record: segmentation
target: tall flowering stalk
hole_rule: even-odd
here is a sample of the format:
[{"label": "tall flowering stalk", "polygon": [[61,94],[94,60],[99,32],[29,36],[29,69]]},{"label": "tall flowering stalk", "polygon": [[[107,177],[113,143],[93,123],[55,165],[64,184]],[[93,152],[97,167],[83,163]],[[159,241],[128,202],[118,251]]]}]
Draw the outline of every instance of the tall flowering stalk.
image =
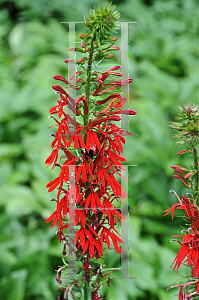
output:
[{"label": "tall flowering stalk", "polygon": [[[73,47],[69,48],[70,51],[80,52],[84,54],[76,63],[82,70],[70,76],[70,80],[76,79],[75,85],[58,74],[53,78],[66,84],[65,89],[59,85],[53,85],[53,89],[59,94],[60,98],[57,102],[58,104],[50,109],[50,116],[56,123],[52,126],[57,126],[57,132],[53,133],[52,152],[46,160],[46,165],[59,168],[60,174],[53,180],[47,184],[48,192],[58,190],[56,199],[50,199],[56,202],[56,208],[46,222],[52,222],[51,228],[58,224],[58,231],[59,241],[64,243],[63,250],[63,257],[68,253],[70,257],[74,252],[78,260],[78,267],[75,278],[62,282],[68,266],[67,259],[63,258],[64,265],[58,269],[56,279],[62,285],[59,289],[59,300],[61,296],[60,290],[65,290],[65,299],[69,299],[69,294],[74,299],[103,299],[98,293],[106,276],[107,285],[110,286],[110,274],[120,269],[103,269],[97,260],[104,256],[104,244],[111,250],[110,240],[112,240],[115,250],[121,255],[120,243],[123,243],[115,226],[125,218],[117,209],[112,201],[122,199],[127,196],[115,178],[114,174],[121,176],[119,172],[122,168],[122,162],[126,161],[122,155],[123,151],[122,144],[125,144],[125,135],[130,133],[120,128],[113,123],[121,120],[120,114],[136,115],[136,112],[130,109],[124,111],[123,106],[127,99],[120,94],[117,88],[133,81],[131,78],[120,80],[113,79],[124,75],[115,71],[119,70],[121,66],[115,66],[104,72],[91,69],[104,59],[109,59],[114,56],[109,52],[121,49],[113,43],[118,39],[107,34],[116,27],[115,21],[119,18],[119,14],[113,11],[115,7],[110,4],[105,8],[98,6],[97,10],[91,10],[89,14],[90,20],[85,20],[86,32],[79,35],[82,41],[81,48]],[[82,118],[82,124],[65,111],[67,107],[77,116]],[[73,99],[67,92],[71,89],[75,89],[79,93],[77,98]],[[75,232],[74,242],[67,233],[67,229]],[[71,63],[75,60],[66,59],[64,63]],[[71,125],[75,128],[72,132],[68,132]],[[71,175],[69,169],[73,171]]]},{"label": "tall flowering stalk", "polygon": [[185,155],[193,159],[193,164],[189,166],[189,169],[178,165],[170,166],[175,170],[176,174],[173,177],[181,181],[182,185],[192,191],[192,193],[187,193],[185,197],[183,194],[181,199],[175,192],[171,190],[176,196],[179,202],[174,204],[169,210],[168,208],[166,215],[172,210],[172,221],[173,219],[175,209],[180,209],[185,211],[184,217],[186,229],[180,231],[186,235],[175,235],[172,237],[183,237],[182,243],[176,239],[172,239],[171,241],[177,241],[181,246],[181,247],[172,265],[175,264],[173,269],[177,268],[177,272],[180,266],[186,262],[187,262],[187,266],[191,266],[191,276],[186,283],[170,287],[166,290],[176,287],[180,287],[179,294],[179,300],[190,299],[198,299],[199,291],[199,197],[198,193],[199,175],[198,161],[199,157],[198,155],[199,133],[198,123],[199,117],[199,105],[194,105],[193,108],[186,103],[183,108],[179,107],[180,113],[179,117],[176,118],[180,123],[173,122],[170,124],[170,128],[179,132],[175,137],[179,138],[183,141],[177,142],[178,145],[182,145],[186,148],[181,150],[178,152],[178,156]]}]

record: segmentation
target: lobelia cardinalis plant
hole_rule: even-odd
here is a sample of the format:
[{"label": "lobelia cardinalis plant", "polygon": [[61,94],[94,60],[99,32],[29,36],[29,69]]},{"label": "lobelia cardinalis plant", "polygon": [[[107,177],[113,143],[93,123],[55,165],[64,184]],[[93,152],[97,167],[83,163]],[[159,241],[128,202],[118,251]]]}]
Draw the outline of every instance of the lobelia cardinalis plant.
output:
[{"label": "lobelia cardinalis plant", "polygon": [[[61,81],[67,85],[64,89],[59,85],[53,85],[53,89],[59,94],[60,98],[57,102],[58,104],[50,109],[50,116],[56,123],[52,126],[57,126],[57,132],[49,135],[54,137],[52,144],[52,152],[46,160],[46,166],[60,167],[60,174],[52,181],[47,184],[48,192],[58,190],[56,199],[50,199],[56,202],[56,208],[46,222],[52,221],[52,228],[58,222],[58,231],[59,241],[64,243],[63,250],[63,256],[76,254],[77,262],[76,277],[63,281],[64,276],[69,272],[67,258],[63,257],[64,265],[58,269],[56,279],[60,283],[58,299],[61,299],[61,290],[65,291],[65,299],[102,299],[98,292],[105,280],[110,287],[110,273],[120,270],[120,268],[104,269],[97,259],[103,258],[105,243],[110,249],[110,239],[112,240],[115,250],[121,255],[121,248],[119,243],[123,243],[114,227],[125,218],[118,210],[113,203],[114,200],[122,199],[127,196],[115,178],[114,173],[124,178],[119,172],[122,168],[122,162],[126,161],[122,155],[123,151],[122,144],[125,144],[125,135],[130,133],[116,126],[113,122],[121,120],[120,114],[136,115],[135,111],[131,109],[126,110],[122,109],[127,98],[121,96],[118,90],[119,87],[132,82],[131,78],[120,80],[114,80],[115,77],[122,77],[123,75],[115,71],[120,69],[120,66],[115,66],[104,72],[99,71],[96,66],[100,62],[105,59],[109,59],[114,56],[108,52],[121,49],[113,43],[118,40],[109,34],[116,26],[115,22],[120,16],[118,12],[114,12],[115,7],[111,4],[104,8],[99,5],[97,9],[89,12],[89,20],[85,19],[86,32],[79,35],[82,41],[81,48],[73,47],[68,50],[85,53],[78,61],[66,59],[65,63],[76,63],[82,70],[70,76],[69,80],[76,79],[75,85],[59,75],[55,75],[53,79]],[[74,100],[68,93],[74,88],[79,94]],[[66,111],[67,107],[77,116],[73,118]],[[74,241],[66,231],[74,231]],[[68,132],[71,125],[75,128],[72,132]],[[77,122],[77,117],[82,120],[82,122]],[[61,157],[58,156],[61,151]],[[69,174],[71,169],[73,173]]]},{"label": "lobelia cardinalis plant", "polygon": [[[192,193],[188,193],[180,199],[176,192],[171,190],[170,192],[174,193],[179,201],[179,203],[175,203],[169,210],[168,208],[166,215],[172,210],[172,221],[173,219],[175,209],[182,209],[185,213],[184,218],[186,227],[181,232],[187,234],[183,235],[175,235],[172,237],[183,237],[183,241],[181,242],[176,239],[172,239],[171,241],[177,241],[181,246],[181,247],[172,265],[175,263],[174,270],[177,266],[177,273],[181,264],[185,264],[187,261],[187,266],[191,266],[191,276],[186,283],[169,287],[167,290],[176,287],[180,287],[179,294],[179,300],[189,299],[188,300],[199,298],[199,200],[198,191],[199,175],[198,160],[199,130],[198,126],[199,114],[199,105],[193,105],[193,108],[186,103],[183,108],[179,107],[180,115],[176,119],[180,121],[179,123],[173,122],[169,125],[171,129],[179,131],[179,133],[173,137],[181,138],[183,140],[176,143],[176,144],[185,146],[185,149],[179,151],[177,155],[188,155],[188,157],[193,159],[193,164],[188,168],[176,165],[172,166],[176,173],[173,177],[180,180],[183,186],[193,191]],[[183,262],[186,257],[188,258]]]}]

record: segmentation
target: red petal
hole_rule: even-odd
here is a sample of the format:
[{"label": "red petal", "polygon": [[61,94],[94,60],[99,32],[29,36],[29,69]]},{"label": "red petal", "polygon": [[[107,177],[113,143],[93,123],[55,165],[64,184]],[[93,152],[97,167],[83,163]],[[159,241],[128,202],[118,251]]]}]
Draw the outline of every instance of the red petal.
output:
[{"label": "red petal", "polygon": [[93,258],[94,252],[94,247],[93,243],[90,243],[89,252],[91,258]]},{"label": "red petal", "polygon": [[92,236],[89,231],[85,228],[84,229],[85,233],[90,242],[93,243],[93,240]]},{"label": "red petal", "polygon": [[89,154],[90,144],[90,133],[88,132],[86,140],[86,149]]},{"label": "red petal", "polygon": [[89,240],[87,240],[84,246],[84,251],[83,249],[82,256],[86,251],[87,249],[89,244]]},{"label": "red petal", "polygon": [[98,237],[97,233],[96,233],[92,227],[88,224],[87,225],[93,233],[95,235]]},{"label": "red petal", "polygon": [[100,150],[101,149],[101,145],[95,132],[93,130],[92,134],[93,132],[93,136],[96,143],[98,149]]},{"label": "red petal", "polygon": [[47,188],[53,185],[54,183],[59,182],[59,177],[56,178],[47,184],[46,187]]},{"label": "red petal", "polygon": [[47,164],[49,166],[53,161],[55,157],[57,150],[53,150],[49,157],[46,159],[45,164]]},{"label": "red petal", "polygon": [[85,226],[86,221],[85,216],[85,211],[81,210],[81,223],[84,228]]},{"label": "red petal", "polygon": [[74,147],[75,149],[79,148],[79,141],[78,136],[75,135],[74,138]]},{"label": "red petal", "polygon": [[51,227],[52,229],[55,225],[58,219],[58,214],[57,214],[54,219],[51,225]]},{"label": "red petal", "polygon": [[86,168],[92,180],[93,176],[93,175],[91,171],[90,165],[86,162]]},{"label": "red petal", "polygon": [[79,220],[80,214],[80,210],[76,210],[78,209],[74,210],[76,211],[75,220],[75,224],[77,225]]},{"label": "red petal", "polygon": [[94,194],[92,192],[91,197],[91,204],[92,210],[95,214],[96,212],[96,206]]},{"label": "red petal", "polygon": [[74,241],[74,245],[77,244],[77,240],[78,241],[81,229],[81,227],[76,233]]},{"label": "red petal", "polygon": [[48,192],[52,192],[59,184],[59,179],[56,183],[51,186],[48,190]]},{"label": "red petal", "polygon": [[84,166],[82,169],[82,180],[85,181],[87,180],[86,172],[86,168]]},{"label": "red petal", "polygon": [[66,217],[68,208],[67,203],[67,198],[68,197],[64,196],[64,200],[63,211],[63,217],[65,218]]},{"label": "red petal", "polygon": [[56,80],[59,80],[65,82],[67,84],[69,84],[69,82],[61,76],[59,75],[55,75],[52,77]]},{"label": "red petal", "polygon": [[70,136],[70,138],[68,142],[67,143],[67,147],[69,148],[70,147],[73,140],[74,136]]},{"label": "red petal", "polygon": [[51,216],[47,218],[46,223],[50,222],[55,216],[56,216],[57,212],[56,210],[55,213],[54,211],[52,215],[51,213]]},{"label": "red petal", "polygon": [[99,252],[102,256],[103,254],[103,249],[99,242],[99,240],[98,242],[95,238],[94,243],[96,248]]},{"label": "red petal", "polygon": [[79,143],[80,141],[81,148],[85,148],[85,146],[84,142],[81,135],[80,137],[79,135]]},{"label": "red petal", "polygon": [[106,244],[108,245],[108,249],[111,250],[110,247],[110,242],[108,236],[109,235],[105,232],[104,231],[104,236]]},{"label": "red petal", "polygon": [[62,86],[57,85],[53,85],[52,88],[57,91],[58,91],[63,94],[65,95],[69,95],[60,87]]},{"label": "red petal", "polygon": [[62,218],[61,213],[59,217],[58,232],[61,228],[62,222]]}]

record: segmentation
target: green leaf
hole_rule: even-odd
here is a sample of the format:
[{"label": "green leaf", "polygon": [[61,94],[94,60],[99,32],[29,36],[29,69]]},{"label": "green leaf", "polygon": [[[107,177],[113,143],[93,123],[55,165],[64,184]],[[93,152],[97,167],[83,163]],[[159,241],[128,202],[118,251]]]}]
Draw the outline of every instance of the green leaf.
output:
[{"label": "green leaf", "polygon": [[25,291],[26,283],[28,272],[26,269],[22,269],[17,271],[12,272],[8,275],[3,277],[2,278],[0,282],[0,299],[19,300],[23,300],[25,295]]}]

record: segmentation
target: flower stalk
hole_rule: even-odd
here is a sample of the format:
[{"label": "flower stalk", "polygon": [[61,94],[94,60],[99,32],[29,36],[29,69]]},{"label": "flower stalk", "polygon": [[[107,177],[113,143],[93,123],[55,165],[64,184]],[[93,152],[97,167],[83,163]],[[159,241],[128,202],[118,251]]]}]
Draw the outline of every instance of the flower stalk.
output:
[{"label": "flower stalk", "polygon": [[190,299],[196,299],[195,296],[199,294],[199,201],[198,192],[199,188],[198,185],[199,183],[198,178],[199,174],[198,165],[198,155],[197,150],[199,143],[199,130],[198,126],[199,114],[199,105],[190,106],[186,103],[183,108],[179,107],[180,113],[176,118],[180,123],[172,122],[170,125],[170,129],[180,132],[173,137],[182,139],[175,144],[182,145],[187,149],[180,150],[178,153],[179,156],[184,155],[189,155],[193,160],[193,164],[186,168],[178,165],[171,166],[177,174],[174,175],[175,178],[181,181],[181,185],[192,190],[192,193],[187,193],[185,197],[183,194],[181,200],[175,191],[169,191],[174,193],[179,201],[179,203],[175,203],[171,208],[165,211],[166,215],[172,210],[172,221],[173,219],[175,209],[182,209],[185,213],[183,216],[186,222],[187,229],[181,231],[187,235],[175,235],[172,237],[183,237],[182,243],[176,239],[172,239],[171,241],[177,241],[181,247],[172,265],[175,263],[173,270],[177,267],[177,271],[186,258],[187,266],[191,268],[191,280],[190,282],[179,285],[172,286],[166,290],[176,287],[180,287],[179,296],[179,300]]},{"label": "flower stalk", "polygon": [[[55,210],[45,222],[52,222],[51,228],[58,224],[58,233],[59,241],[65,243],[62,250],[64,266],[59,268],[57,272],[57,282],[62,285],[59,289],[59,300],[61,291],[65,290],[65,299],[67,300],[70,293],[76,299],[92,300],[103,299],[99,294],[104,277],[108,277],[106,285],[110,286],[110,274],[120,269],[105,269],[97,260],[104,257],[104,249],[106,245],[111,250],[111,240],[116,251],[121,255],[121,248],[119,244],[123,242],[114,226],[126,219],[117,209],[115,202],[126,197],[126,193],[121,189],[121,185],[116,181],[114,174],[122,175],[118,173],[125,158],[120,154],[123,153],[122,145],[125,141],[125,134],[134,135],[124,131],[113,123],[121,120],[119,114],[136,115],[135,110],[123,110],[123,105],[127,100],[117,91],[118,87],[133,82],[131,78],[113,81],[113,77],[122,77],[122,73],[114,72],[121,67],[116,65],[103,73],[98,70],[92,70],[92,66],[97,66],[102,60],[113,58],[112,54],[107,52],[120,50],[118,46],[113,45],[117,38],[111,37],[108,32],[114,31],[119,15],[111,4],[104,8],[99,5],[97,9],[89,12],[90,19],[85,19],[86,31],[78,36],[82,39],[81,48],[72,47],[68,50],[85,54],[75,63],[84,69],[77,73],[76,84],[72,84],[60,75],[55,75],[54,79],[60,81],[66,85],[65,89],[58,85],[53,85],[53,88],[60,97],[58,104],[50,109],[50,118],[55,121],[56,133],[50,134],[54,139],[51,144],[52,152],[46,160],[46,166],[52,165],[52,169],[57,168],[60,172],[59,176],[47,184],[48,192],[52,192],[57,189],[57,199],[52,198],[56,206]],[[65,256],[68,255],[68,259],[75,254],[77,261],[76,278],[64,280],[69,265]],[[68,106],[77,116],[82,117],[82,123],[78,122],[63,110]],[[78,91],[78,96],[75,100],[69,95],[67,90],[69,87]],[[69,136],[69,126],[73,125],[75,128]],[[66,231],[74,232],[74,240]],[[74,60],[66,59],[65,63],[74,62]],[[75,73],[69,79],[75,78]],[[72,175],[68,170],[72,169]],[[77,294],[76,288],[80,290]]]}]

